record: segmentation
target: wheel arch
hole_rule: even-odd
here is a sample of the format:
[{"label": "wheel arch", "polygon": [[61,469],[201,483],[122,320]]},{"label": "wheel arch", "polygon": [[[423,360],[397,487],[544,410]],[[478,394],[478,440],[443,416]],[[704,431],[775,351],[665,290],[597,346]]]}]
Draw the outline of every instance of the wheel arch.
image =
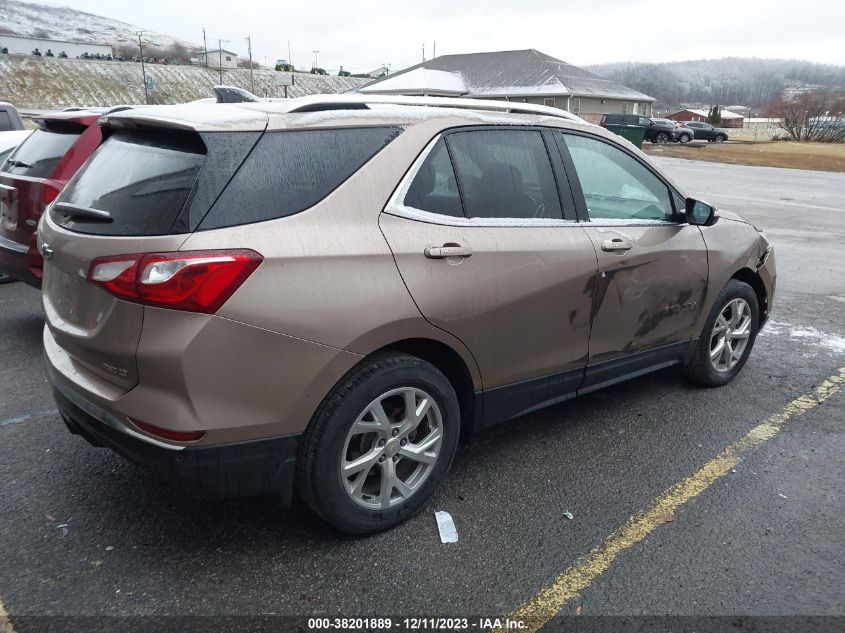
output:
[{"label": "wheel arch", "polygon": [[473,376],[463,357],[454,349],[445,343],[434,339],[426,338],[408,338],[389,343],[366,357],[392,352],[400,352],[415,356],[430,363],[443,373],[452,385],[457,396],[461,414],[461,441],[466,441],[475,426],[475,417],[478,411]]},{"label": "wheel arch", "polygon": [[768,298],[766,289],[762,280],[758,274],[749,268],[742,268],[734,273],[731,278],[745,283],[752,287],[758,299],[758,306],[760,314],[760,326],[768,319]]}]

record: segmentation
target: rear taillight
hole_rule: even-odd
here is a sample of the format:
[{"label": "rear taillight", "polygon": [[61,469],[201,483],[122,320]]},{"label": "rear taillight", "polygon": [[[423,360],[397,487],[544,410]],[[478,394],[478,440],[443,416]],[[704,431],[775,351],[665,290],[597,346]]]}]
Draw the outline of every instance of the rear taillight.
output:
[{"label": "rear taillight", "polygon": [[129,301],[166,308],[211,314],[218,310],[263,261],[263,257],[255,251],[240,249],[233,250],[189,251],[123,255],[97,258],[91,263],[88,274],[88,280],[116,296]]},{"label": "rear taillight", "polygon": [[52,186],[45,182],[42,187],[42,201],[45,208],[55,200],[60,192],[60,189]]}]

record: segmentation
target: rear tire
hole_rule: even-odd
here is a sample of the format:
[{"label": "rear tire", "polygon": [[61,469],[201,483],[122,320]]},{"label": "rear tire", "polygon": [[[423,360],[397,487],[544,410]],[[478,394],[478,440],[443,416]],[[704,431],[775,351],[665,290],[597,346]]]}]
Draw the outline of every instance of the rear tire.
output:
[{"label": "rear tire", "polygon": [[754,290],[748,284],[732,278],[720,292],[706,321],[701,335],[696,343],[692,353],[683,366],[684,374],[691,380],[703,386],[712,387],[724,385],[734,379],[743,368],[753,347],[759,327],[759,312],[758,299]]},{"label": "rear tire", "polygon": [[298,460],[297,488],[302,499],[320,516],[339,530],[358,535],[386,530],[410,518],[420,511],[446,478],[457,450],[460,428],[460,412],[456,395],[447,378],[430,363],[411,355],[392,353],[368,359],[350,371],[331,391],[314,415],[304,437]]}]

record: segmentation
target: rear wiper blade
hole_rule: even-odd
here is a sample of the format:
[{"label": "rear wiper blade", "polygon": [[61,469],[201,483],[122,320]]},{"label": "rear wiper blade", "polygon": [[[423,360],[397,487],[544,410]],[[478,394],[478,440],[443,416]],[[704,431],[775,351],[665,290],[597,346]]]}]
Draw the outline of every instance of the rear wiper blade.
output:
[{"label": "rear wiper blade", "polygon": [[32,168],[33,165],[17,159],[10,158],[6,161],[11,165],[17,167],[28,168]]},{"label": "rear wiper blade", "polygon": [[114,221],[109,212],[79,205],[63,202],[57,202],[54,206],[55,209],[64,213],[70,216],[92,220],[106,222]]}]

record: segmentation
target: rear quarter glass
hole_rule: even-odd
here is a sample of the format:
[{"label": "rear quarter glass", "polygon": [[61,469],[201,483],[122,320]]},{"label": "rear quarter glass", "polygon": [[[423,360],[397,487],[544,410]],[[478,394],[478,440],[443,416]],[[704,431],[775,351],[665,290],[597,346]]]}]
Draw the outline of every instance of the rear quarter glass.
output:
[{"label": "rear quarter glass", "polygon": [[45,127],[34,131],[9,157],[4,165],[4,170],[11,174],[37,178],[48,178],[64,155],[71,147],[85,130],[86,126],[74,123],[62,122],[55,122]]},{"label": "rear quarter glass", "polygon": [[289,216],[315,205],[338,187],[402,132],[400,127],[362,127],[348,128],[267,132],[260,140],[200,225],[199,230],[215,229],[252,223]]}]

